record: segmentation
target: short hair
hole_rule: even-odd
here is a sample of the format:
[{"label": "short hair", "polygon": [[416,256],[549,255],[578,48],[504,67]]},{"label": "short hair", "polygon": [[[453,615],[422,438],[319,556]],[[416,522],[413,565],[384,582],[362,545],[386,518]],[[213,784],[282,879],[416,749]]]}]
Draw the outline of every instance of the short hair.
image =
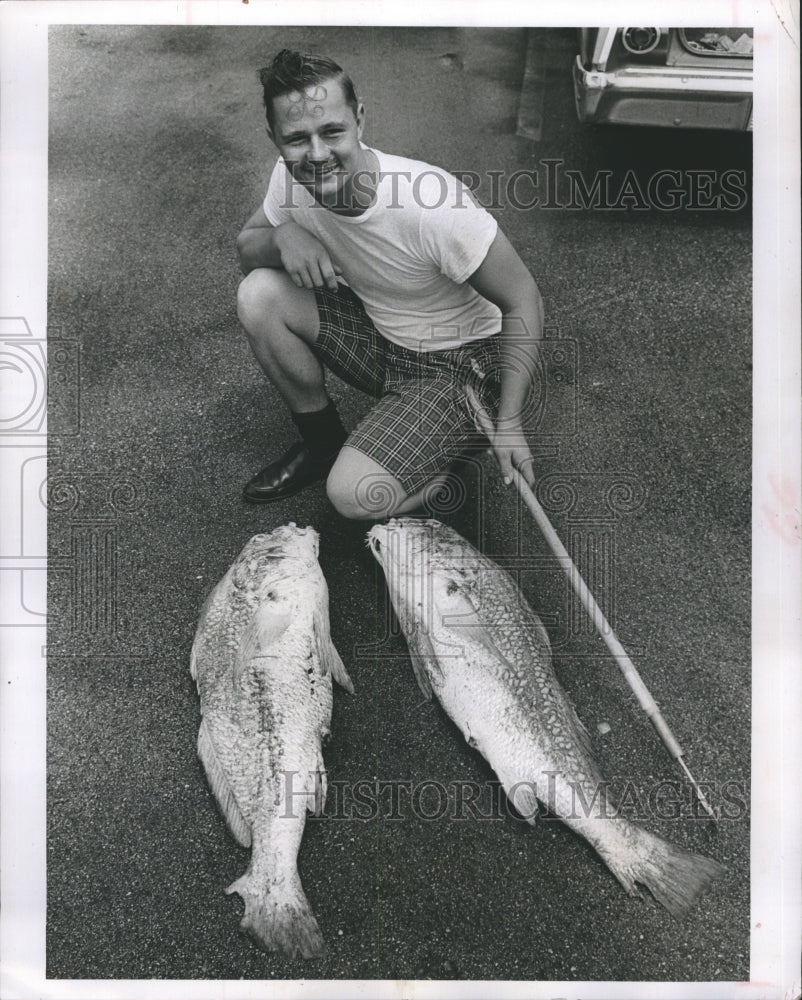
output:
[{"label": "short hair", "polygon": [[283,49],[274,58],[270,65],[260,70],[260,79],[263,89],[263,98],[267,120],[272,130],[274,126],[274,99],[285,94],[303,90],[312,85],[334,79],[341,84],[345,99],[356,117],[358,109],[358,102],[352,80],[337,63],[330,59]]}]

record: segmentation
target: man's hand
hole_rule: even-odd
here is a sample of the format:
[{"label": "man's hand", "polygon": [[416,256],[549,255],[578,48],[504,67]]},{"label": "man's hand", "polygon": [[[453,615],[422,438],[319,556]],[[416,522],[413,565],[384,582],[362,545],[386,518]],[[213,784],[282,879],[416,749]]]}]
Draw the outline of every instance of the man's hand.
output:
[{"label": "man's hand", "polygon": [[523,430],[521,417],[529,393],[536,378],[543,321],[542,301],[534,279],[502,232],[498,231],[484,261],[468,280],[480,295],[497,305],[502,314],[501,336],[502,350],[501,399],[495,426],[485,411],[481,429],[490,441],[499,464],[505,484],[512,482],[512,469],[517,469],[528,485],[534,487],[534,461]]},{"label": "man's hand", "polygon": [[264,209],[260,206],[247,222],[238,236],[237,245],[241,269],[244,275],[257,268],[284,268],[298,288],[327,288],[333,291],[337,290],[337,275],[342,273],[338,265],[333,263],[328,253],[318,239],[294,222],[273,226],[266,217]]},{"label": "man's hand", "polygon": [[530,488],[535,488],[534,460],[524,432],[520,422],[507,420],[494,425],[489,413],[483,406],[475,389],[468,384],[465,389],[467,402],[477,427],[488,439],[499,465],[505,485],[509,485],[512,480],[512,470],[517,469]]},{"label": "man's hand", "polygon": [[524,432],[520,424],[512,425],[508,422],[504,422],[502,426],[497,425],[488,436],[506,486],[512,482],[512,470],[516,468],[529,487],[534,489],[536,481],[534,467],[534,460]]},{"label": "man's hand", "polygon": [[282,266],[296,286],[309,289],[326,287],[334,292],[338,288],[337,275],[342,273],[340,267],[333,262],[320,240],[295,223],[287,222],[275,229],[275,244],[279,252]]}]

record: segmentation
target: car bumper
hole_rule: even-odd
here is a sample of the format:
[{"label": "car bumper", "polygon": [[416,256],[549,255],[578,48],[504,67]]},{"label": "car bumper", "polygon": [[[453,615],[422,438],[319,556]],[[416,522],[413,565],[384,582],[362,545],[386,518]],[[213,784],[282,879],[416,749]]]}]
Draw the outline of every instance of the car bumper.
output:
[{"label": "car bumper", "polygon": [[686,67],[625,67],[614,72],[586,71],[578,55],[573,70],[575,99],[578,116],[581,122],[665,126],[685,128],[720,129],[744,131],[752,129],[752,71],[746,69],[720,73],[709,70],[693,70]]}]

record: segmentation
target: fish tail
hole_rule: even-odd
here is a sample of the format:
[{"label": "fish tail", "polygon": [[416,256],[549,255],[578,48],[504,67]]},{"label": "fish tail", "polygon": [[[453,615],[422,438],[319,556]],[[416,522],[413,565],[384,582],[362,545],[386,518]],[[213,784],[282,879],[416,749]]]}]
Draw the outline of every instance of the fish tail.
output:
[{"label": "fish tail", "polygon": [[677,918],[681,918],[711,882],[725,874],[726,869],[714,860],[688,851],[661,838],[640,827],[630,827],[631,832],[636,830],[634,848],[622,862],[621,856],[605,856],[605,860],[615,876],[630,895],[639,895],[636,882],[646,887],[658,902]]},{"label": "fish tail", "polygon": [[325,954],[325,944],[315,917],[305,896],[299,880],[283,887],[281,891],[267,890],[247,872],[224,890],[229,894],[236,892],[241,896],[245,904],[245,911],[240,926],[259,946],[268,951],[282,952],[290,957],[319,958]]}]

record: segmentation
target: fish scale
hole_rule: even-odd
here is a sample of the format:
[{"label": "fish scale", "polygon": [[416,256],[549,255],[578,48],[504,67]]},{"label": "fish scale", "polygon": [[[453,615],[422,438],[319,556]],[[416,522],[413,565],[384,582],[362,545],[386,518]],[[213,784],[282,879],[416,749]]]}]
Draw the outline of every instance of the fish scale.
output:
[{"label": "fish scale", "polygon": [[238,893],[246,904],[241,926],[262,947],[308,958],[321,956],[325,950],[322,935],[303,890],[297,870],[297,856],[308,811],[322,812],[325,795],[325,774],[321,744],[331,725],[332,677],[349,690],[353,688],[330,637],[327,587],[317,560],[318,534],[311,528],[300,529],[291,524],[252,538],[207,600],[200,617],[191,654],[191,672],[197,683],[202,715],[197,748],[213,793],[236,841],[252,850],[248,870],[225,891]]},{"label": "fish scale", "polygon": [[587,732],[554,674],[548,633],[508,573],[472,547],[459,533],[435,520],[402,517],[370,529],[368,545],[384,571],[390,597],[409,645],[414,672],[425,695],[436,696],[470,744],[478,749],[494,769],[512,802],[530,823],[534,821],[539,801],[590,842],[629,895],[639,895],[638,885],[644,885],[671,914],[681,917],[709,882],[725,872],[717,861],[683,850],[616,813]]}]

